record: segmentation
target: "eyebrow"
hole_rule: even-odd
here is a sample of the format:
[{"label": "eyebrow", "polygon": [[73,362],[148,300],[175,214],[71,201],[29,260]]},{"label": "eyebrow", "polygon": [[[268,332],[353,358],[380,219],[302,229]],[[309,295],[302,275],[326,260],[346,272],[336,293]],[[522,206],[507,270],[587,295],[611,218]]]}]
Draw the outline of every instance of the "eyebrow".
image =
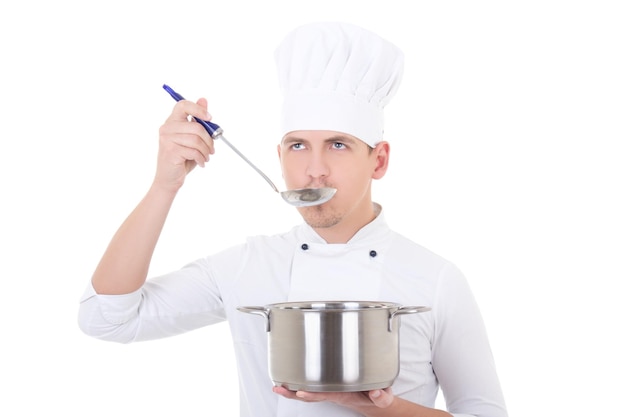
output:
[{"label": "eyebrow", "polygon": [[[347,136],[341,135],[335,135],[324,139],[324,143],[344,142],[351,144],[357,143],[355,139]],[[283,144],[304,143],[309,143],[310,141],[306,139],[300,138],[296,136],[289,136],[283,139]]]}]

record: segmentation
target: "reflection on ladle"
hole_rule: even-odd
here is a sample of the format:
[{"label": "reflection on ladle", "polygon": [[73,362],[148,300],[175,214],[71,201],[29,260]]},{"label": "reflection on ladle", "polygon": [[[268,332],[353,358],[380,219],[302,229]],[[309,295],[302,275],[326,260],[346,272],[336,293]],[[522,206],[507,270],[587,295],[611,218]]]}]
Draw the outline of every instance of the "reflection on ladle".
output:
[{"label": "reflection on ladle", "polygon": [[[326,187],[320,188],[309,188],[292,190],[288,190],[280,192],[270,178],[257,167],[224,137],[222,128],[217,124],[199,119],[193,118],[204,127],[214,140],[220,140],[230,147],[236,153],[267,181],[276,192],[280,194],[285,201],[290,204],[297,207],[303,207],[319,205],[324,203],[331,199],[336,192],[335,188]],[[184,100],[184,98],[170,87],[164,83],[163,88],[177,101]]]}]

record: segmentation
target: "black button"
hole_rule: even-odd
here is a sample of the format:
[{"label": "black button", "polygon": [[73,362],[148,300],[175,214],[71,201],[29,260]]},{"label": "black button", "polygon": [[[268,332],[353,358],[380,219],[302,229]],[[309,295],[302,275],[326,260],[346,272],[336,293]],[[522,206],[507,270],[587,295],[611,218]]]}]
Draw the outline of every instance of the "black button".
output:
[{"label": "black button", "polygon": [[301,249],[304,250],[308,250],[309,246],[308,248],[308,244],[305,243],[301,245]]},{"label": "black button", "polygon": [[369,253],[369,254],[371,257],[375,257],[377,256],[377,252],[375,250],[371,250]]}]

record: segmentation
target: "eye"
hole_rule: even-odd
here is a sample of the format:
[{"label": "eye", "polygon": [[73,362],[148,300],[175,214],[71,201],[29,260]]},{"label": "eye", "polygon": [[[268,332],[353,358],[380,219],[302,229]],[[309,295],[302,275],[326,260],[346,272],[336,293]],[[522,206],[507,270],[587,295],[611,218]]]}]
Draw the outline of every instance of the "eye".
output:
[{"label": "eye", "polygon": [[340,142],[334,142],[332,145],[333,149],[343,149],[347,146],[344,143]]},{"label": "eye", "polygon": [[290,147],[295,150],[299,150],[304,148],[304,145],[301,143],[293,143]]}]

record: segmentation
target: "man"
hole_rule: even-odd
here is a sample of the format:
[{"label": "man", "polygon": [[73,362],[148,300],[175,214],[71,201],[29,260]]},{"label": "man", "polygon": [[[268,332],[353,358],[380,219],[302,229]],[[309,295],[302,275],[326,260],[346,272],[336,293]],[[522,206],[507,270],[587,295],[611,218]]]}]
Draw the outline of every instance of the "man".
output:
[{"label": "man", "polygon": [[[189,116],[210,121],[206,100],[178,102],[160,130],[160,142],[156,175],[146,195],[118,230],[97,267],[80,305],[79,322],[84,332],[98,338],[125,343],[174,335],[228,319],[240,368],[241,416],[427,416],[466,415],[501,417],[507,414],[482,319],[466,280],[452,264],[387,228],[381,206],[371,200],[371,182],[384,176],[388,166],[390,146],[383,138],[383,108],[398,88],[403,68],[403,54],[397,47],[369,31],[344,23],[319,23],[302,26],[289,34],[277,49],[276,57],[284,99],[282,130],[284,135],[277,149],[287,189],[329,187],[338,189],[333,199],[321,205],[297,208],[305,222],[284,234],[249,238],[245,243],[198,260],[175,272],[146,280],[151,257],[172,202],[190,171],[197,165],[203,166],[214,151],[212,139],[199,123],[189,121]],[[237,307],[299,300],[379,300],[433,307],[431,312],[403,317],[401,330],[400,373],[391,388],[354,393],[293,392],[271,383],[267,366],[267,335],[260,323],[237,311]],[[449,412],[432,408],[440,386],[444,394]]]}]

